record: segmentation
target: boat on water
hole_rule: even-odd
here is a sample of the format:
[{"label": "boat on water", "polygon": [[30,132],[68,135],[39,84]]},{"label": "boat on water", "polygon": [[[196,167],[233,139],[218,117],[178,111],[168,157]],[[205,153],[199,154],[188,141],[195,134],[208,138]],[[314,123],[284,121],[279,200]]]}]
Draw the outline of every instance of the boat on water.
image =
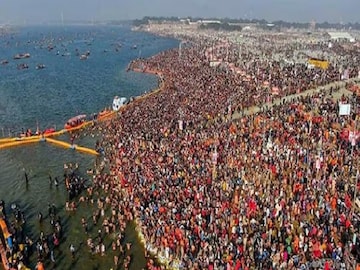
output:
[{"label": "boat on water", "polygon": [[14,55],[13,59],[19,59],[30,58],[30,53],[22,53]]},{"label": "boat on water", "polygon": [[90,51],[86,51],[86,52],[80,55],[80,60],[85,60],[89,57],[90,53]]},{"label": "boat on water", "polygon": [[0,64],[5,65],[9,63],[9,61],[5,59],[0,62],[2,63]]},{"label": "boat on water", "polygon": [[115,96],[113,100],[112,107],[112,108],[114,111],[118,111],[121,107],[125,105],[127,99],[124,97]]},{"label": "boat on water", "polygon": [[38,64],[36,67],[36,69],[44,69],[46,66],[43,64]]},{"label": "boat on water", "polygon": [[71,118],[65,123],[64,128],[68,130],[71,129],[79,127],[86,122],[86,117],[88,117],[84,114],[82,114]]},{"label": "boat on water", "polygon": [[55,46],[51,44],[50,43],[47,47],[48,51],[54,50],[53,49],[57,46]]},{"label": "boat on water", "polygon": [[137,49],[137,45],[136,44],[131,47],[133,49]]},{"label": "boat on water", "polygon": [[81,55],[80,55],[79,59],[81,60],[85,60],[89,57],[87,55],[83,54]]},{"label": "boat on water", "polygon": [[17,67],[18,70],[27,69],[29,68],[28,64],[24,63],[20,63],[22,64],[18,64]]},{"label": "boat on water", "polygon": [[47,128],[49,129],[45,129],[43,132],[44,135],[51,134],[56,132],[55,128]]},{"label": "boat on water", "polygon": [[97,121],[105,121],[113,117],[120,108],[129,103],[131,99],[128,102],[127,98],[115,96],[113,100],[113,104],[107,108],[95,114],[91,118],[84,114],[78,115],[69,119],[65,124],[63,130],[58,130],[55,128],[48,128],[44,130],[40,131],[37,123],[37,126],[36,132],[34,132],[30,129],[25,130],[23,129],[14,137],[0,138],[0,144],[11,143],[22,141],[27,141],[31,142],[41,140],[45,138],[59,135],[65,132],[70,132],[81,128],[89,124],[93,123]]}]

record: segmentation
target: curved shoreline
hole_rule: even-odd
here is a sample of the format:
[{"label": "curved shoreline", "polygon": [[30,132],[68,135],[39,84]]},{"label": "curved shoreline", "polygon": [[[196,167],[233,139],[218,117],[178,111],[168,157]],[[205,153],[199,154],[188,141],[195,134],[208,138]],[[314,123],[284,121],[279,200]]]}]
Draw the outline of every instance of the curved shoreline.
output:
[{"label": "curved shoreline", "polygon": [[[142,224],[138,216],[135,214],[134,222],[135,226],[135,230],[139,241],[145,250],[152,256],[163,266],[167,269],[174,270],[180,269],[180,265],[176,260],[172,261],[168,260],[165,255],[160,253],[157,247],[155,247],[146,239],[142,229]],[[165,90],[165,84],[164,73],[158,70],[146,68],[142,69],[138,68],[134,68],[130,66],[129,70],[134,72],[151,74],[157,76],[161,81],[157,88],[154,89],[149,92],[138,97],[133,101],[140,101],[150,96],[158,93]]]},{"label": "curved shoreline", "polygon": [[129,67],[129,70],[139,73],[144,73],[157,76],[161,81],[156,88],[153,89],[149,92],[139,96],[135,100],[143,99],[151,95],[159,92],[163,90],[164,90],[165,84],[164,73],[158,70],[146,68],[142,70],[143,69],[138,68],[134,67],[136,68]]}]

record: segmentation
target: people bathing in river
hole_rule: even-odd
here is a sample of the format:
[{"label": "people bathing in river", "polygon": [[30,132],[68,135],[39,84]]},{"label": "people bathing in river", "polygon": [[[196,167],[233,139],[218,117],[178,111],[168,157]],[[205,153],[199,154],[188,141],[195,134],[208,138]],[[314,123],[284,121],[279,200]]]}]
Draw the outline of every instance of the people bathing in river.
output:
[{"label": "people bathing in river", "polygon": [[5,203],[3,200],[0,200],[0,217],[4,218],[4,219],[6,218]]},{"label": "people bathing in river", "polygon": [[88,224],[85,218],[83,217],[82,216],[81,223],[82,223],[82,227],[83,227],[86,234],[88,234]]},{"label": "people bathing in river", "polygon": [[30,130],[32,129],[27,129],[25,132],[23,127],[22,130],[20,134],[20,137],[29,137],[34,135],[38,135],[37,131],[36,133],[34,133]]},{"label": "people bathing in river", "polygon": [[69,248],[71,255],[71,256],[74,261],[75,257],[75,248],[73,244],[70,244]]},{"label": "people bathing in river", "polygon": [[65,206],[65,210],[68,211],[75,211],[77,209],[76,202],[74,201],[68,202],[70,201],[66,201]]},{"label": "people bathing in river", "polygon": [[[28,265],[31,252],[32,242],[29,237],[25,235],[24,226],[26,222],[24,215],[17,204],[11,204],[12,213],[7,216],[3,215],[1,217],[1,228],[5,231],[2,231],[4,237],[6,237],[6,256],[9,263],[8,268],[11,269],[23,269],[20,267],[24,267],[24,265]],[[3,202],[2,205],[6,205]]]},{"label": "people bathing in river", "polygon": [[87,188],[86,183],[87,180],[79,175],[77,169],[78,171],[78,164],[76,163],[74,167],[71,163],[68,165],[64,166],[64,180],[66,189],[68,193],[68,197],[69,201],[70,201],[79,195],[83,190]]},{"label": "people bathing in river", "polygon": [[57,177],[55,177],[54,180],[54,184],[57,188],[59,184],[59,181]]},{"label": "people bathing in river", "polygon": [[52,204],[48,203],[48,215],[52,220],[56,215],[56,208],[55,204]]},{"label": "people bathing in river", "polygon": [[40,224],[42,223],[43,219],[43,215],[40,211],[38,214],[38,220]]},{"label": "people bathing in river", "polygon": [[26,184],[28,184],[29,179],[28,176],[27,172],[25,170],[24,175]]}]

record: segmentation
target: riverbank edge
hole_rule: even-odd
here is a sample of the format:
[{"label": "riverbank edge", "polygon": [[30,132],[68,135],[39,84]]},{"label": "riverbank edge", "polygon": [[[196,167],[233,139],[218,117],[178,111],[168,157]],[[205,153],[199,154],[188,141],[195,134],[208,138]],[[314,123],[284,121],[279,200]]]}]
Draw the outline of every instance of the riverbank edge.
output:
[{"label": "riverbank edge", "polygon": [[[165,255],[158,251],[158,248],[152,246],[146,238],[142,230],[142,222],[135,211],[135,215],[134,221],[136,234],[139,241],[145,250],[163,266],[167,269],[171,270],[175,270],[180,269],[180,266],[176,260],[172,261],[167,259]],[[142,95],[136,98],[135,101],[139,101],[143,100],[152,95],[157,94],[165,90],[165,83],[164,72],[155,69],[143,68],[145,69],[136,68],[132,67],[130,62],[129,71],[140,73],[143,73],[157,76],[161,80],[157,87]]]}]

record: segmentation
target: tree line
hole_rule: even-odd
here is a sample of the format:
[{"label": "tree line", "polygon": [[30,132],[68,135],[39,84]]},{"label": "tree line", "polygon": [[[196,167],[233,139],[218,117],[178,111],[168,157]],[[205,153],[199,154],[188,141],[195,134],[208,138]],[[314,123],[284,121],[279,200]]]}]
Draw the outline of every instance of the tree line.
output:
[{"label": "tree line", "polygon": [[[248,19],[220,18],[212,18],[190,17],[183,18],[175,17],[167,17],[161,16],[157,17],[151,16],[146,16],[140,19],[133,20],[132,24],[135,26],[147,25],[151,22],[159,23],[160,24],[166,22],[180,22],[180,20],[186,20],[185,22],[196,22],[204,20],[213,20],[220,21],[220,26],[219,24],[215,25],[214,23],[205,24],[200,27],[207,28],[230,30],[235,26],[232,24],[253,24],[264,25],[272,24],[276,27],[293,28],[302,29],[309,28],[309,23],[299,22],[289,22],[281,20],[274,21],[270,22],[264,19]],[[316,23],[316,28],[321,29],[347,29],[360,30],[360,22],[346,23],[331,23],[326,21],[324,22]]]}]

